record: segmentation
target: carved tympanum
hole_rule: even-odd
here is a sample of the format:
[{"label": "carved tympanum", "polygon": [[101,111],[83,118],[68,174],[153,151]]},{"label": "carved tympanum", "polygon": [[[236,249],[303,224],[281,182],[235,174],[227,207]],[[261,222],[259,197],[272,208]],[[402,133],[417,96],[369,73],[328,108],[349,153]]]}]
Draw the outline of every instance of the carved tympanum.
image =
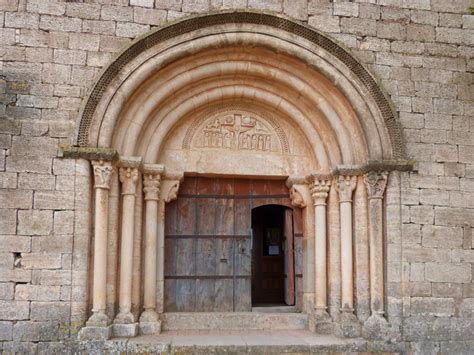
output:
[{"label": "carved tympanum", "polygon": [[387,181],[387,176],[388,176],[387,172],[370,172],[364,176],[364,181],[366,185],[368,194],[368,198],[373,199],[377,198],[382,199],[386,187]]},{"label": "carved tympanum", "polygon": [[198,137],[197,145],[201,147],[210,148],[222,148],[236,150],[276,151],[276,144],[274,134],[260,119],[248,115],[236,114],[229,114],[222,117],[214,118],[205,124]]},{"label": "carved tympanum", "polygon": [[285,134],[279,125],[271,119],[262,117],[254,112],[250,112],[238,109],[228,109],[208,116],[204,119],[198,118],[190,127],[187,132],[183,142],[183,148],[187,149],[194,148],[202,148],[221,149],[241,151],[275,152],[288,153],[288,142]]}]

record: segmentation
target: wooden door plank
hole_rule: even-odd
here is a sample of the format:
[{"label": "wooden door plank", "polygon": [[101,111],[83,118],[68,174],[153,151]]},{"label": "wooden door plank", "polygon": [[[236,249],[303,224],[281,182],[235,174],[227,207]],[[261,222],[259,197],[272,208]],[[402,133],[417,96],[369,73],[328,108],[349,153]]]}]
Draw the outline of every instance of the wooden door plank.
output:
[{"label": "wooden door plank", "polygon": [[178,311],[176,303],[177,296],[176,295],[176,280],[172,279],[165,279],[165,283],[164,304],[164,308],[166,312],[174,312]]},{"label": "wooden door plank", "polygon": [[176,311],[181,312],[191,312],[195,311],[196,307],[196,281],[187,279],[179,279],[175,280],[175,288],[176,290],[175,295]]},{"label": "wooden door plank", "polygon": [[195,312],[212,312],[216,303],[215,284],[216,281],[213,279],[196,279],[196,303]]},{"label": "wooden door plank", "polygon": [[252,193],[252,180],[248,179],[235,179],[234,182],[234,195],[237,197],[250,196]]},{"label": "wooden door plank", "polygon": [[241,278],[237,278],[234,285],[235,289],[234,306],[234,312],[248,312],[252,310],[251,279],[249,278],[245,279]]},{"label": "wooden door plank", "polygon": [[233,279],[219,279],[215,281],[215,286],[214,290],[215,298],[214,307],[213,311],[220,312],[232,312],[234,307],[233,293],[234,283]]}]

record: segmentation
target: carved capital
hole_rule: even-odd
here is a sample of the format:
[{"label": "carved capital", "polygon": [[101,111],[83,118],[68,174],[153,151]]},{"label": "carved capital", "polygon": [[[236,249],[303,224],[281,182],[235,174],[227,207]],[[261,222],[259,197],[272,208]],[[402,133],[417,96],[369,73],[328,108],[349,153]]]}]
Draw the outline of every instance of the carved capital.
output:
[{"label": "carved capital", "polygon": [[178,192],[180,185],[180,181],[178,180],[164,180],[162,183],[161,195],[161,199],[166,203],[168,203],[176,199],[178,194]]},{"label": "carved capital", "polygon": [[136,192],[137,183],[138,179],[138,168],[120,167],[119,172],[120,182],[121,180],[122,186],[122,195],[134,195]]},{"label": "carved capital", "polygon": [[143,179],[144,177],[143,183],[144,187],[143,189],[145,194],[144,199],[147,200],[159,200],[161,175],[164,171],[164,166],[159,164],[144,164],[143,171]]},{"label": "carved capital", "polygon": [[310,185],[311,195],[313,199],[314,206],[322,205],[326,205],[326,199],[327,199],[331,184],[331,180],[327,177],[323,177],[313,176],[313,180]]},{"label": "carved capital", "polygon": [[94,179],[94,188],[99,189],[110,189],[110,184],[111,178],[113,174],[114,168],[110,161],[98,160],[92,160],[91,163],[93,167]]},{"label": "carved capital", "polygon": [[296,185],[296,184],[291,187],[289,191],[290,193],[291,204],[296,207],[301,208],[307,207],[306,206],[305,192],[304,189],[306,189],[306,185]]},{"label": "carved capital", "polygon": [[364,181],[366,186],[369,199],[382,199],[386,187],[388,172],[368,172],[364,177]]},{"label": "carved capital", "polygon": [[352,200],[352,193],[354,190],[357,184],[357,176],[343,175],[339,175],[339,176],[335,178],[336,182],[335,186],[337,191],[339,194],[340,203],[345,202],[351,202]]},{"label": "carved capital", "polygon": [[134,195],[136,192],[137,183],[139,174],[139,168],[141,165],[141,157],[120,157],[119,166],[119,177],[122,184],[122,195]]}]

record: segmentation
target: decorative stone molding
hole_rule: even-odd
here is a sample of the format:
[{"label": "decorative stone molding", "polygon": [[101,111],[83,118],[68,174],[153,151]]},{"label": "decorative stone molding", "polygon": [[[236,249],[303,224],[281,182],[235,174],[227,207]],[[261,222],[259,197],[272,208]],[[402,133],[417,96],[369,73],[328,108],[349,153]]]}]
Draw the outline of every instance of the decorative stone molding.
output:
[{"label": "decorative stone molding", "polygon": [[63,158],[78,159],[95,160],[114,161],[118,158],[118,154],[116,150],[111,148],[85,147],[80,147],[72,146],[68,144],[59,144],[59,152],[58,156]]},{"label": "decorative stone molding", "polygon": [[392,155],[397,159],[402,159],[406,156],[400,127],[394,112],[387,99],[370,73],[351,55],[342,47],[329,38],[306,25],[300,24],[283,17],[255,12],[243,11],[233,11],[207,15],[202,15],[184,19],[163,28],[157,28],[130,45],[104,72],[91,91],[80,112],[81,119],[78,128],[77,143],[82,146],[91,145],[89,133],[97,108],[104,99],[105,94],[118,73],[131,62],[140,56],[142,52],[167,40],[171,40],[197,30],[202,30],[214,26],[223,26],[231,23],[266,26],[272,29],[280,29],[311,42],[316,46],[341,62],[360,83],[372,103],[378,107],[378,111],[387,128],[392,147]]}]

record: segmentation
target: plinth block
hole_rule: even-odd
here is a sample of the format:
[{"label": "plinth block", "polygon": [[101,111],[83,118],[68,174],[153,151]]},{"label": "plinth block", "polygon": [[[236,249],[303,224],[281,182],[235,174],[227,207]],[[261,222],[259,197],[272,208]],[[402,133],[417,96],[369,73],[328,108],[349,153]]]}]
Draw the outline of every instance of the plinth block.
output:
[{"label": "plinth block", "polygon": [[81,340],[102,340],[104,341],[110,339],[112,335],[112,327],[110,326],[101,327],[93,326],[86,326],[81,329],[78,334],[78,339]]},{"label": "plinth block", "polygon": [[112,327],[112,333],[114,337],[134,337],[138,335],[138,323],[133,323],[129,324],[113,324]]},{"label": "plinth block", "polygon": [[139,331],[140,335],[145,335],[160,334],[161,332],[161,321],[154,321],[152,322],[140,322],[139,325]]}]

